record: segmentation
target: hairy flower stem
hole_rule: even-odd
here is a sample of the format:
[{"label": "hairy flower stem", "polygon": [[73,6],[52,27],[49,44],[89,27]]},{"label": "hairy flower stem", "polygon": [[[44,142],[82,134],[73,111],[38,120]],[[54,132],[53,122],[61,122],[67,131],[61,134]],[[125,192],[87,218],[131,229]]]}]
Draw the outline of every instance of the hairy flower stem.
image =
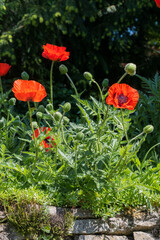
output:
[{"label": "hairy flower stem", "polygon": [[61,119],[60,119],[57,131],[59,133],[60,128],[61,128],[63,118],[65,114],[65,112],[63,112]]},{"label": "hairy flower stem", "polygon": [[51,100],[51,104],[53,104],[53,70],[54,62],[53,60],[51,64],[50,75],[50,94]]},{"label": "hairy flower stem", "polygon": [[131,142],[135,140],[140,137],[140,136],[144,134],[144,131],[141,132],[141,133],[130,140],[129,142]]},{"label": "hairy flower stem", "polygon": [[72,80],[68,74],[68,73],[65,74],[66,76],[69,80],[71,85],[74,90],[77,97],[80,95],[78,93],[76,87]]},{"label": "hairy flower stem", "polygon": [[123,113],[122,109],[120,109],[121,111],[121,115],[123,128],[127,142],[128,144],[129,142],[129,141],[127,133],[125,126]]},{"label": "hairy flower stem", "polygon": [[0,78],[0,90],[2,96],[3,94],[3,90],[1,76]]},{"label": "hairy flower stem", "polygon": [[71,149],[66,140],[64,134],[63,128],[63,124],[62,123],[61,128],[62,138],[65,145],[70,149]]},{"label": "hairy flower stem", "polygon": [[102,104],[103,110],[104,108],[104,100],[103,96],[102,91],[98,83],[93,79],[92,78],[92,82],[96,84],[99,90],[101,98]]},{"label": "hairy flower stem", "polygon": [[31,128],[32,130],[34,143],[35,149],[35,158],[33,162],[33,165],[29,173],[29,176],[31,176],[32,172],[36,165],[38,157],[38,153],[37,142],[35,135],[34,128],[33,128],[32,113],[30,105],[30,103],[31,102],[27,101],[28,105],[30,120]]},{"label": "hairy flower stem", "polygon": [[120,83],[127,74],[126,72],[125,72],[120,79],[119,79],[117,83]]},{"label": "hairy flower stem", "polygon": [[[142,161],[142,164],[146,159],[146,158],[151,150],[157,146],[160,145],[160,142],[156,144],[151,147],[147,152],[145,156]],[[146,135],[147,135],[147,134],[146,133]]]}]

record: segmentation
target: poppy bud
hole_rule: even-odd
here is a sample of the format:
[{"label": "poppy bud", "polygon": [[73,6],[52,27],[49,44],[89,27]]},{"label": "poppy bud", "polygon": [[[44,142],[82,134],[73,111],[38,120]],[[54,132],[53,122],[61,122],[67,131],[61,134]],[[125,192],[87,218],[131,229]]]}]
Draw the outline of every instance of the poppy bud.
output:
[{"label": "poppy bud", "polygon": [[41,119],[43,115],[43,113],[41,112],[37,112],[36,115],[37,119]]},{"label": "poppy bud", "polygon": [[154,128],[152,125],[148,125],[143,128],[143,132],[147,134],[153,132]]},{"label": "poppy bud", "polygon": [[109,80],[107,78],[102,81],[102,86],[104,87],[108,87]]},{"label": "poppy bud", "polygon": [[50,102],[49,104],[47,104],[46,108],[48,111],[52,111],[53,110],[53,106]]},{"label": "poppy bud", "polygon": [[62,114],[59,112],[55,112],[54,115],[55,120],[58,121],[62,118]]},{"label": "poppy bud", "polygon": [[127,63],[129,64],[126,64],[124,71],[125,69],[126,73],[132,76],[136,74],[136,65],[132,63]]},{"label": "poppy bud", "polygon": [[21,74],[22,79],[25,80],[29,80],[29,76],[27,72],[23,71]]},{"label": "poppy bud", "polygon": [[71,109],[71,104],[68,102],[64,104],[63,108],[64,112],[69,112]]},{"label": "poppy bud", "polygon": [[61,74],[66,74],[68,72],[68,68],[63,64],[62,63],[59,67],[59,70]]},{"label": "poppy bud", "polygon": [[68,124],[70,120],[69,119],[68,117],[64,116],[63,119],[64,124]]},{"label": "poppy bud", "polygon": [[84,134],[82,132],[78,132],[80,133],[77,133],[76,138],[78,140],[82,140],[84,138]]},{"label": "poppy bud", "polygon": [[9,105],[12,106],[14,106],[16,102],[16,98],[11,98],[9,101]]},{"label": "poppy bud", "polygon": [[0,118],[0,128],[1,130],[4,126],[5,124],[5,121],[4,116],[1,120]]},{"label": "poppy bud", "polygon": [[43,105],[41,105],[38,107],[38,111],[42,113],[46,112],[45,111],[45,109]]},{"label": "poppy bud", "polygon": [[37,130],[38,126],[38,125],[36,121],[34,121],[32,122],[33,128],[36,128]]},{"label": "poppy bud", "polygon": [[85,79],[89,81],[93,79],[93,78],[92,74],[88,72],[84,72],[84,73],[83,75]]}]

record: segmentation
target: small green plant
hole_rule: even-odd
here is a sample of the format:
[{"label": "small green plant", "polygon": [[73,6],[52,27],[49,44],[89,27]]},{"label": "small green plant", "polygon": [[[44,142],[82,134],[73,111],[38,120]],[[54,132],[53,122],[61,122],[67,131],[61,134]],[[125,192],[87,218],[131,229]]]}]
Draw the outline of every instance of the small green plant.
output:
[{"label": "small green plant", "polygon": [[69,229],[72,224],[74,220],[74,218],[71,212],[66,212],[63,214],[52,216],[49,213],[46,206],[38,204],[32,198],[30,201],[23,196],[19,201],[11,201],[5,202],[4,206],[8,221],[12,225],[16,228],[16,230],[28,238],[32,236],[33,239],[53,239],[60,240],[67,239]]},{"label": "small green plant", "polygon": [[36,234],[39,232],[44,225],[49,224],[49,218],[46,212],[44,207],[34,202],[34,200],[33,198],[30,202],[25,200],[25,196],[18,202],[14,202],[8,203],[5,207],[6,212],[9,222],[15,226],[17,230],[23,234],[23,235]]}]

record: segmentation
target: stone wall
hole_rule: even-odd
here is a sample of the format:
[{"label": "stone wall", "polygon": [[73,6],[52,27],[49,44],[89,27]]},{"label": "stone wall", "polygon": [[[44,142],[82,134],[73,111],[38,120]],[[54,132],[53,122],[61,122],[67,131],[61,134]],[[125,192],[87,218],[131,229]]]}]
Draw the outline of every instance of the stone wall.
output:
[{"label": "stone wall", "polygon": [[[107,220],[96,218],[88,211],[80,209],[70,209],[58,208],[50,206],[49,211],[50,215],[54,218],[55,215],[59,215],[63,214],[66,210],[72,212],[75,217],[75,221],[70,229],[70,239],[73,240],[156,240],[160,239],[160,210],[156,210],[149,212],[142,210],[132,210],[132,212],[127,212],[126,214],[118,215],[115,217],[111,217]],[[8,224],[4,211],[0,211],[0,240],[21,240],[26,238],[17,233],[15,229]]]}]

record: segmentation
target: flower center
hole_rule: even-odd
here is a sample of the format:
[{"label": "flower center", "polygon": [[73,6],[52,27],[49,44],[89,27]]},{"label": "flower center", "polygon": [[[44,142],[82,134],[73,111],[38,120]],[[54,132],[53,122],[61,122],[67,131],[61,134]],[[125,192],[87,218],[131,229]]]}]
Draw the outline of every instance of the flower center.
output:
[{"label": "flower center", "polygon": [[121,94],[117,96],[119,106],[121,106],[125,103],[126,103],[128,99],[129,98],[123,95],[125,94]]},{"label": "flower center", "polygon": [[44,139],[45,143],[49,144],[49,140],[46,138]]}]

